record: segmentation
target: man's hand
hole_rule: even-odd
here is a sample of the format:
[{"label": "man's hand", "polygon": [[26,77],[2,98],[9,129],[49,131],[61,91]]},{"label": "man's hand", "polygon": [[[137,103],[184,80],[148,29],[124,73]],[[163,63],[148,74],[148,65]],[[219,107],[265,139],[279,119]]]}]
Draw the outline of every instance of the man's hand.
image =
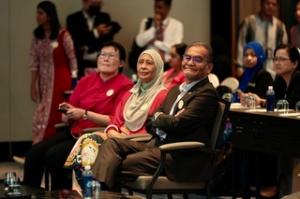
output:
[{"label": "man's hand", "polygon": [[179,111],[175,114],[175,117],[177,117],[184,112],[185,109],[183,109]]},{"label": "man's hand", "polygon": [[96,29],[97,29],[98,32],[100,36],[102,35],[106,35],[110,33],[111,31],[112,26],[110,25],[103,24],[99,24]]}]

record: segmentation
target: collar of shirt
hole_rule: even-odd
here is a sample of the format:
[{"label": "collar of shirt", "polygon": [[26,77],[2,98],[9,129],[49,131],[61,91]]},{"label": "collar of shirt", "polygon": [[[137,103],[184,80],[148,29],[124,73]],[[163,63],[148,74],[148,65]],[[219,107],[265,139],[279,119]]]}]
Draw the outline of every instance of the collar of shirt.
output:
[{"label": "collar of shirt", "polygon": [[94,23],[95,19],[95,16],[92,17],[89,15],[88,14],[85,10],[83,10],[83,14],[85,19],[86,19],[88,26],[89,30],[92,30],[93,28]]},{"label": "collar of shirt", "polygon": [[170,20],[169,16],[168,18],[167,16],[163,21],[163,27],[165,28],[168,24]]},{"label": "collar of shirt", "polygon": [[188,84],[185,82],[182,83],[179,87],[180,92],[184,92],[185,93],[189,91],[192,87],[204,79],[205,78],[201,78],[201,79],[194,81]]},{"label": "collar of shirt", "polygon": [[259,19],[263,22],[265,22],[273,24],[274,19],[274,15],[271,20],[264,19],[260,13],[257,14],[257,15]]}]

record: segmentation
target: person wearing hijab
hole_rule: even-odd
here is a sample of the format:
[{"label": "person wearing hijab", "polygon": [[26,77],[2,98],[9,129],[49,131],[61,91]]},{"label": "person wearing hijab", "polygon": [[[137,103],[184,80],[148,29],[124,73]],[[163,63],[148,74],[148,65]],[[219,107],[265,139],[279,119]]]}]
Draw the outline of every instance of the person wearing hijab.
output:
[{"label": "person wearing hijab", "polygon": [[263,66],[266,59],[266,57],[265,53],[261,44],[256,41],[254,41],[246,44],[243,51],[243,57],[244,73],[241,78],[240,81],[239,86],[239,90],[243,93],[250,93],[248,92],[254,93],[261,97],[265,97],[266,92],[269,86],[273,85],[273,80],[271,74],[264,69]]},{"label": "person wearing hijab", "polygon": [[[81,171],[86,164],[92,165],[94,162],[98,152],[98,145],[108,138],[115,137],[122,137],[137,133],[146,133],[145,125],[147,118],[155,113],[167,95],[167,91],[162,82],[163,67],[164,65],[159,53],[153,49],[149,49],[142,52],[138,58],[137,69],[138,80],[134,87],[125,95],[118,105],[115,113],[110,123],[103,132],[96,132],[84,135],[79,139],[73,148],[65,164],[66,167],[74,167],[80,184]],[[79,158],[81,161],[77,161]]]}]

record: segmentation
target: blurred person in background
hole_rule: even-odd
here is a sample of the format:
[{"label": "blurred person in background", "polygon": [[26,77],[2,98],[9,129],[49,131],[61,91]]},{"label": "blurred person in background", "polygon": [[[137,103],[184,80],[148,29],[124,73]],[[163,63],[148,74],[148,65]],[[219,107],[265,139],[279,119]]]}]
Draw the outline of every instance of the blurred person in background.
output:
[{"label": "blurred person in background", "polygon": [[78,63],[78,77],[80,78],[85,75],[97,68],[97,53],[101,44],[109,41],[113,41],[115,34],[120,31],[121,27],[117,22],[112,21],[109,14],[101,11],[103,0],[82,0],[82,10],[76,12],[72,14],[67,17],[67,28],[71,35],[73,39]]},{"label": "blurred person in background", "polygon": [[54,126],[57,123],[61,122],[61,114],[57,110],[58,105],[65,100],[63,96],[64,91],[71,89],[71,76],[76,77],[77,65],[72,38],[66,29],[62,28],[58,19],[57,11],[55,5],[49,1],[42,1],[37,6],[36,18],[38,25],[34,30],[30,50],[30,61],[31,81],[30,92],[32,101],[37,102],[37,107],[34,114],[32,127],[33,137],[33,144],[35,144],[51,137],[56,133]]},{"label": "blurred person in background", "polygon": [[291,44],[296,47],[299,48],[300,46],[300,0],[298,0],[296,4],[295,10],[295,14],[296,24],[291,27],[290,32]]},{"label": "blurred person in background", "polygon": [[239,30],[239,34],[237,44],[237,56],[238,72],[238,76],[242,75],[243,57],[243,49],[245,45],[249,42],[254,41],[258,41],[263,47],[266,54],[266,61],[264,65],[265,69],[272,75],[273,79],[275,78],[275,72],[273,69],[272,57],[274,49],[279,45],[288,43],[288,35],[286,29],[285,24],[275,16],[277,10],[278,4],[278,0],[260,0],[260,11],[247,17],[241,22]]},{"label": "blurred person in background", "polygon": [[179,43],[181,44],[176,44],[171,47],[170,54],[170,58],[169,63],[170,67],[168,70],[164,72],[163,77],[163,82],[167,89],[169,90],[174,87],[174,86],[179,85],[184,82],[184,76],[181,65],[183,60],[183,56],[186,49],[187,45],[183,43]]}]

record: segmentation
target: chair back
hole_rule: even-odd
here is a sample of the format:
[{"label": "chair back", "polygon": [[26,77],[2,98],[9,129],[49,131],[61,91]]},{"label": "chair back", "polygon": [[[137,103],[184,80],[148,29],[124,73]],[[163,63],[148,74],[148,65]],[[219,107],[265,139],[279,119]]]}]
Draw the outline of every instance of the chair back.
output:
[{"label": "chair back", "polygon": [[211,148],[214,149],[218,146],[220,142],[223,135],[225,124],[226,119],[229,111],[230,103],[222,99],[219,99],[217,107],[217,112],[214,123],[213,128],[211,134]]},{"label": "chair back", "polygon": [[228,77],[224,79],[221,83],[222,86],[226,86],[230,88],[233,92],[238,89],[239,83],[238,79],[237,79],[234,77]]},{"label": "chair back", "polygon": [[220,84],[218,76],[213,73],[209,73],[211,74],[208,74],[208,78],[211,83],[212,83],[215,88],[217,88],[219,85]]}]

